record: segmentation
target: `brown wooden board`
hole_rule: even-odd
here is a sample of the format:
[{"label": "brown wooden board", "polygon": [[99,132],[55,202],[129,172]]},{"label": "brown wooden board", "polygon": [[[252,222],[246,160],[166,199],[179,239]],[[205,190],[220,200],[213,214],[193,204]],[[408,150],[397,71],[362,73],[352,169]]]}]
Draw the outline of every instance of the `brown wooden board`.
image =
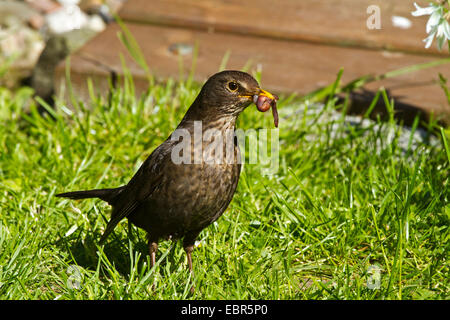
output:
[{"label": "brown wooden board", "polygon": [[[426,37],[425,27],[428,16],[414,17],[410,14],[415,8],[412,1],[408,0],[248,0],[229,0],[225,1],[211,0],[128,0],[120,12],[120,16],[127,21],[137,23],[163,25],[192,28],[212,31],[299,41],[305,41],[343,46],[355,46],[432,54],[447,55],[446,51],[437,51],[435,44],[428,51],[421,40]],[[374,29],[370,30],[367,26],[367,21],[374,11],[368,11],[369,6],[375,6],[380,7],[381,29]],[[393,25],[392,18],[396,16],[409,19],[411,26],[406,29]],[[416,2],[422,6],[427,6],[429,1],[417,0]]]},{"label": "brown wooden board", "polygon": [[[366,74],[376,74],[416,64],[435,60],[435,57],[411,54],[340,47],[262,38],[244,37],[232,34],[217,34],[187,29],[162,27],[139,24],[126,24],[140,45],[149,66],[154,74],[159,77],[177,77],[179,73],[179,56],[169,49],[177,44],[198,45],[198,54],[195,72],[195,79],[202,82],[209,76],[217,72],[224,56],[229,52],[228,69],[241,69],[250,63],[250,70],[262,69],[262,86],[277,93],[290,92],[304,94],[333,82],[340,68],[344,68],[343,82],[349,81]],[[79,51],[71,57],[71,70],[73,86],[86,93],[86,78],[95,77],[98,85],[106,91],[105,79],[112,69],[120,75],[122,68],[120,53],[124,56],[126,64],[135,77],[138,90],[144,91],[149,83],[145,79],[145,73],[131,58],[117,36],[120,28],[113,23],[102,33],[92,40]],[[450,79],[450,67],[441,66],[370,84],[367,89],[376,90],[381,86],[387,87],[394,96],[402,96],[397,102],[419,107],[420,109],[442,115],[449,124],[449,106],[442,90],[436,83],[438,71]],[[182,58],[185,71],[189,71],[192,64],[192,55],[187,55]],[[64,62],[58,68],[57,77],[60,82],[64,82]]]}]

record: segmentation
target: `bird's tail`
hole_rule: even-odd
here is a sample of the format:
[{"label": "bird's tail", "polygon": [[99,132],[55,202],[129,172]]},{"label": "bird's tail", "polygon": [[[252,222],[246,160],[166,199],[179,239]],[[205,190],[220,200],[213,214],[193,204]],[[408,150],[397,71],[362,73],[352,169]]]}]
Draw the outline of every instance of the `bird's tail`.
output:
[{"label": "bird's tail", "polygon": [[119,194],[123,190],[124,186],[123,187],[108,189],[97,189],[91,190],[77,191],[62,193],[55,195],[59,197],[75,199],[98,198],[109,203],[110,205],[114,205],[116,199]]}]

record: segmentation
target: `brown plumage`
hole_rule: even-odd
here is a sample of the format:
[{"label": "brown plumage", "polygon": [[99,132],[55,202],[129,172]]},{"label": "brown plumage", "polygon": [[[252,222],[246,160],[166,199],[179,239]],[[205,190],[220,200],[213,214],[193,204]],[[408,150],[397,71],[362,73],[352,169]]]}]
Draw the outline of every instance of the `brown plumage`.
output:
[{"label": "brown plumage", "polygon": [[[100,241],[103,242],[121,220],[126,217],[132,223],[148,232],[149,246],[152,264],[154,266],[158,240],[166,238],[176,239],[183,238],[183,243],[188,259],[189,268],[192,272],[192,262],[191,253],[198,234],[206,227],[218,219],[226,209],[233,198],[238,182],[241,168],[239,147],[233,135],[237,118],[242,111],[253,102],[257,102],[261,95],[271,98],[274,106],[276,97],[261,89],[255,79],[247,73],[236,71],[223,71],[210,77],[174,132],[188,133],[191,138],[190,144],[190,158],[192,163],[181,163],[173,160],[174,155],[186,156],[184,148],[181,152],[174,152],[182,139],[173,139],[174,133],[149,156],[127,185],[112,189],[78,191],[59,194],[56,196],[77,199],[98,197],[113,206],[110,220]],[[199,128],[201,123],[201,133],[205,134],[211,128],[223,134],[224,140],[231,139],[229,144],[225,143],[222,150],[223,158],[216,163],[199,162],[198,156],[206,153],[208,149],[203,138],[201,144],[197,143],[194,132]],[[216,149],[209,154],[218,157],[220,149]]]}]

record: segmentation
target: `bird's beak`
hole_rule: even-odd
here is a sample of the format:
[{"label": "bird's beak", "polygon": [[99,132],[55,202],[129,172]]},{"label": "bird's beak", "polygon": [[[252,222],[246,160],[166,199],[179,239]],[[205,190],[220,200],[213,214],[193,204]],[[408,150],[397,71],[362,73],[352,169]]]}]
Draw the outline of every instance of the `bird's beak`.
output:
[{"label": "bird's beak", "polygon": [[279,99],[278,96],[274,95],[267,91],[262,89],[260,89],[259,93],[253,96],[253,101],[256,105],[259,97],[262,96],[266,97],[273,101],[277,101]]},{"label": "bird's beak", "polygon": [[262,89],[259,89],[259,93],[258,94],[250,95],[242,95],[238,97],[245,98],[253,98],[253,102],[256,103],[257,98],[260,96],[264,96],[270,99],[271,100],[275,100],[275,101],[279,99],[278,96],[274,95],[267,91]]},{"label": "bird's beak", "polygon": [[278,97],[277,96],[272,94],[269,92],[262,89],[260,89],[260,91],[259,95],[265,96],[272,100],[278,100]]}]

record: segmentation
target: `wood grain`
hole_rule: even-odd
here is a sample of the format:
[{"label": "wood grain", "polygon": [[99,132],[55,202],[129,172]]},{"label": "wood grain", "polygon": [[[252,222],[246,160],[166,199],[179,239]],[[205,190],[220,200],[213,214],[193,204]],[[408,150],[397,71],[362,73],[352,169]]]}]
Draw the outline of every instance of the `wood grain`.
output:
[{"label": "wood grain", "polygon": [[[422,55],[331,46],[255,37],[244,37],[234,34],[215,34],[197,30],[128,23],[127,25],[139,44],[153,73],[160,78],[179,77],[179,56],[169,49],[176,44],[181,44],[193,46],[198,45],[198,52],[195,79],[201,82],[217,71],[225,54],[230,53],[227,69],[241,69],[246,65],[251,65],[250,70],[262,70],[262,87],[277,93],[290,92],[304,94],[333,82],[340,67],[344,68],[343,81],[349,81],[366,74],[378,74],[403,67],[435,60],[436,58]],[[71,57],[71,71],[77,87],[85,87],[86,77],[95,77],[99,82],[114,70],[117,74],[121,74],[122,66],[120,54],[124,56],[127,65],[134,76],[139,90],[144,91],[148,85],[143,71],[131,58],[116,36],[120,28],[114,23]],[[419,107],[420,109],[439,114],[449,121],[449,107],[442,90],[436,83],[438,71],[450,79],[450,68],[441,66],[370,84],[366,89],[375,90],[382,86],[388,88],[393,95],[400,96],[397,102]],[[181,58],[187,73],[190,69],[193,57],[189,54]],[[62,82],[64,78],[64,63],[58,67],[58,77]]]},{"label": "wood grain", "polygon": [[[297,41],[303,41],[344,46],[352,46],[442,55],[446,55],[446,52],[438,52],[435,46],[427,50],[420,40],[426,38],[425,27],[428,16],[420,17],[412,17],[411,12],[415,10],[412,1],[406,0],[284,0],[224,0],[220,1],[216,0],[129,0],[121,10],[120,15],[124,20],[135,23],[163,25],[198,29],[211,32],[219,32]],[[368,30],[367,25],[368,16],[367,8],[373,5],[380,7],[381,29]],[[398,16],[409,19],[411,26],[406,29],[394,26],[392,20],[393,16]],[[429,1],[416,1],[420,5],[427,6]]]}]

